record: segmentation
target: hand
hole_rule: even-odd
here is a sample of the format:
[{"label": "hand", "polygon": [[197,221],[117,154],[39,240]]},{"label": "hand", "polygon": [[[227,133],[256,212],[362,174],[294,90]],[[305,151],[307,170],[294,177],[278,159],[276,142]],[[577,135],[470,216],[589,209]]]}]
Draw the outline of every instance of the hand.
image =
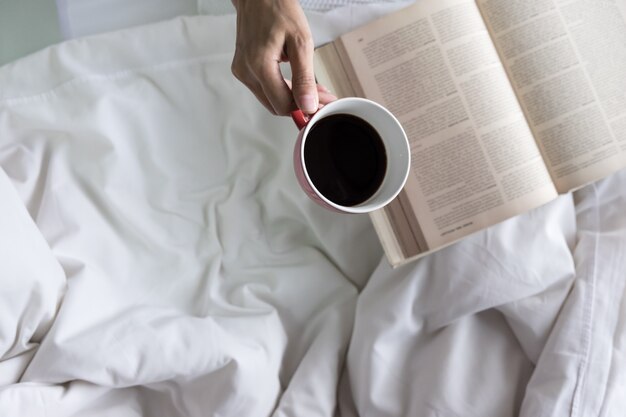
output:
[{"label": "hand", "polygon": [[[309,115],[315,113],[320,106],[336,99],[325,87],[316,84],[313,69],[313,54],[314,46],[307,20],[297,0],[232,0],[237,12],[237,25],[236,48],[232,65],[232,73],[255,94],[256,98],[273,114],[286,115],[298,108]],[[284,79],[278,64],[289,61],[293,75],[291,82]]]}]

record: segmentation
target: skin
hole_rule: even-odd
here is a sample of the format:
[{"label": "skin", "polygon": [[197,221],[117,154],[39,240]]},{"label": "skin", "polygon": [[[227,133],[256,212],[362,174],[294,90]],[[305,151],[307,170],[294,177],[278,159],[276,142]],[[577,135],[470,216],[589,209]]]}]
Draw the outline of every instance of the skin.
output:
[{"label": "skin", "polygon": [[[237,12],[236,48],[231,68],[235,77],[244,84],[271,113],[277,115],[287,115],[298,108],[307,114],[313,114],[323,105],[337,99],[323,86],[315,83],[313,65],[313,55],[314,45],[309,26],[298,0],[232,0]],[[289,62],[293,78],[289,81],[284,78],[279,66],[280,62]]]}]

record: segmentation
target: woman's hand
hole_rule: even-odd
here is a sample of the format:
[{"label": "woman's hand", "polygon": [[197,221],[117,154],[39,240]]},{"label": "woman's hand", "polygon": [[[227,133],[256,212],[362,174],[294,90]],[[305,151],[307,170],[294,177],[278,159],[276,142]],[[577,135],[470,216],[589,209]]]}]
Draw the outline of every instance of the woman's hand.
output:
[{"label": "woman's hand", "polygon": [[[236,78],[249,88],[260,102],[272,113],[278,115],[286,115],[298,108],[308,114],[313,114],[322,105],[336,99],[326,88],[316,84],[313,69],[313,54],[314,46],[307,20],[297,0],[232,0],[237,12],[237,26],[236,49],[232,64],[232,71]],[[284,79],[278,64],[289,61],[292,74],[291,82]]]}]

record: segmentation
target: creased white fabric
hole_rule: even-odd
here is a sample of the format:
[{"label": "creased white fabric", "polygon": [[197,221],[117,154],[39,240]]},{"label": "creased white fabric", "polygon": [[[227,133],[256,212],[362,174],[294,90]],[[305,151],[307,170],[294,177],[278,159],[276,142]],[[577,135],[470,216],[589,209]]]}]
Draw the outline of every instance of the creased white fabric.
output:
[{"label": "creased white fabric", "polygon": [[472,236],[461,243],[436,253],[414,264],[393,271],[382,262],[359,297],[355,327],[348,358],[348,365],[357,406],[363,416],[510,416],[517,415],[526,385],[574,278],[574,266],[570,250],[574,242],[574,208],[569,195],[546,206]]},{"label": "creased white fabric", "polygon": [[[230,73],[235,20],[232,16],[184,18],[62,44],[0,68],[0,416],[334,416],[336,412],[343,416],[619,416],[626,407],[624,346],[626,324],[624,320],[626,172],[620,173],[476,235],[406,267],[393,270],[387,266],[367,216],[335,215],[316,206],[299,190],[292,172],[291,153],[296,131],[290,120],[272,117]],[[331,24],[317,32],[317,40],[341,29]]]},{"label": "creased white fabric", "polygon": [[65,277],[63,271],[50,251],[46,242],[37,229],[10,181],[4,172],[0,170],[0,323],[0,385],[9,384],[18,380],[34,354],[38,344],[50,329],[57,309],[65,288]]},{"label": "creased white fabric", "polygon": [[[4,262],[2,279],[14,287],[6,298],[24,297],[5,307],[12,313],[3,317],[1,333],[16,337],[2,340],[2,362],[37,351],[0,392],[0,415],[258,415],[299,413],[330,415],[336,404],[335,388],[350,334],[357,290],[380,260],[381,250],[366,216],[338,216],[316,206],[298,189],[290,158],[297,130],[290,120],[271,117],[230,73],[234,19],[206,18],[173,21],[132,31],[65,43],[0,70],[0,163],[37,226],[26,224],[41,254],[14,244],[20,258],[5,252],[3,256],[30,263],[32,284],[9,273],[20,268]],[[7,199],[9,208],[28,220],[24,207]],[[1,236],[14,242],[19,232],[7,228]],[[55,321],[40,346],[36,346],[56,311]],[[30,322],[19,318],[29,313]]]}]

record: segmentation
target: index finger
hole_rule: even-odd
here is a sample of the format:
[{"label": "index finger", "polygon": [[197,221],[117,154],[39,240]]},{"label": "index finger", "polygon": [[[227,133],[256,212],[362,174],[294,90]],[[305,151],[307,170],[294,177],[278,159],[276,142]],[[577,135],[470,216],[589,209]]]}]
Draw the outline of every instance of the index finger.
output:
[{"label": "index finger", "polygon": [[292,70],[292,88],[293,96],[297,106],[304,112],[311,114],[318,110],[319,100],[314,74],[313,63],[314,46],[311,36],[308,34],[296,34],[286,39],[286,50]]},{"label": "index finger", "polygon": [[260,84],[266,97],[273,107],[276,114],[285,115],[294,109],[292,93],[285,81],[281,71],[278,61],[269,59],[262,63],[260,68],[256,72],[258,81]]}]

